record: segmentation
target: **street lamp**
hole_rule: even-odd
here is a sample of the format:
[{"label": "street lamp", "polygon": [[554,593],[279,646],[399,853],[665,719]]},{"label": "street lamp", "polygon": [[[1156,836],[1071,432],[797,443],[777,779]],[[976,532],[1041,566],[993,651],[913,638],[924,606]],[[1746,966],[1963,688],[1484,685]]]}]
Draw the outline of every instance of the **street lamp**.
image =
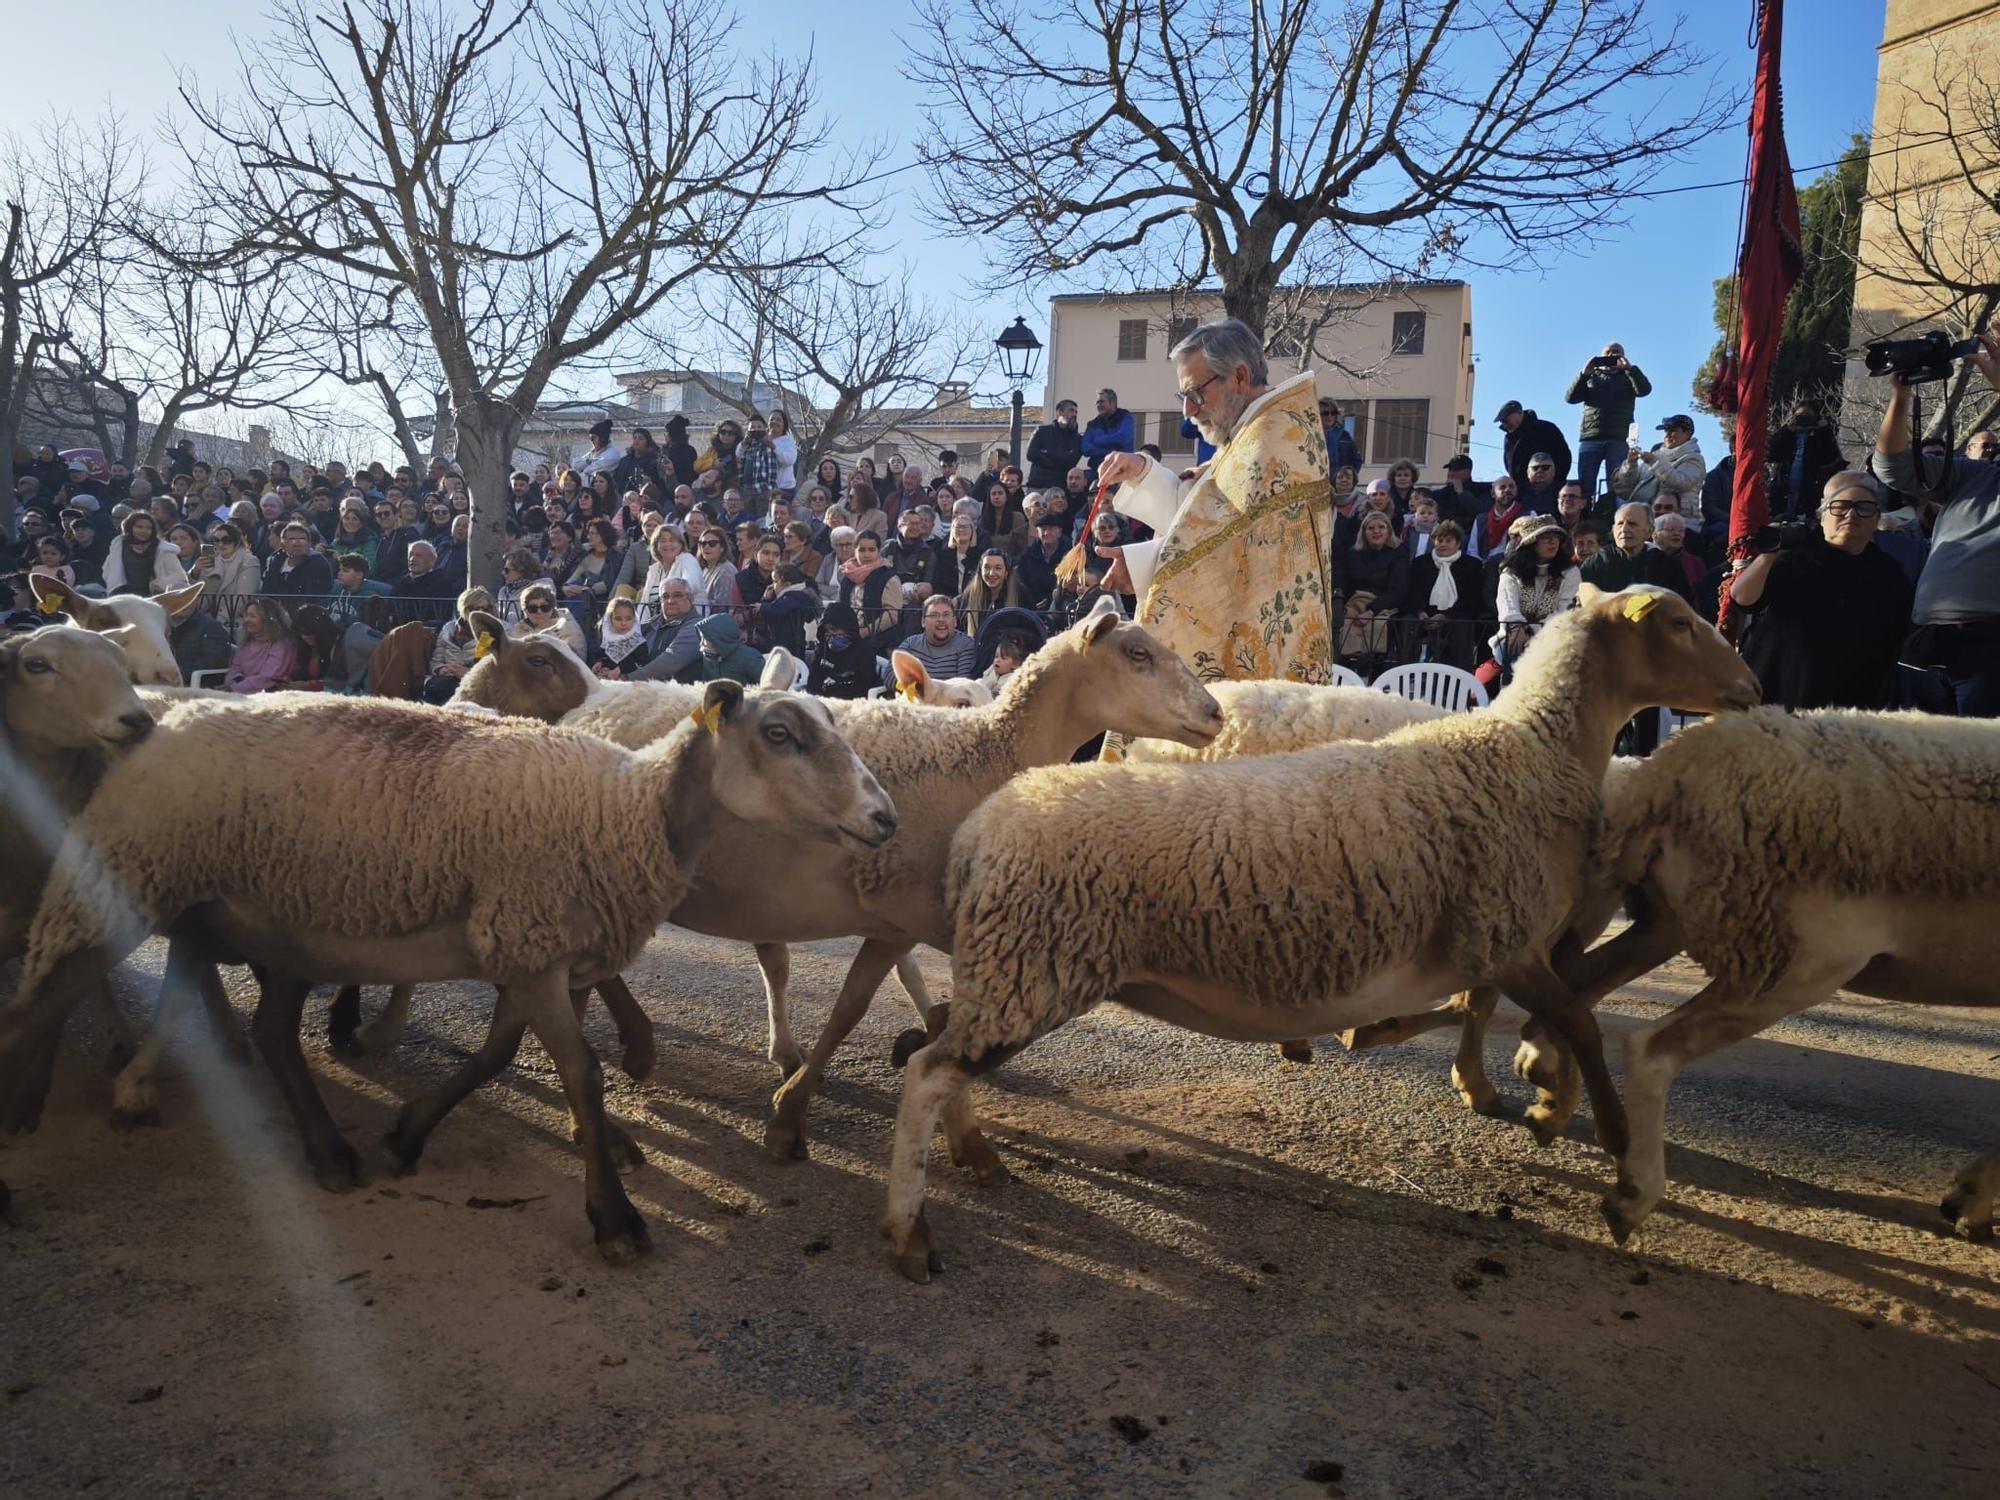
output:
[{"label": "street lamp", "polygon": [[1022,465],[1023,392],[1020,387],[1033,378],[1036,362],[1043,345],[1026,326],[1024,317],[1017,316],[1013,323],[996,338],[995,344],[1000,353],[1003,374],[1013,383],[1011,437],[1009,458],[1015,464]]}]

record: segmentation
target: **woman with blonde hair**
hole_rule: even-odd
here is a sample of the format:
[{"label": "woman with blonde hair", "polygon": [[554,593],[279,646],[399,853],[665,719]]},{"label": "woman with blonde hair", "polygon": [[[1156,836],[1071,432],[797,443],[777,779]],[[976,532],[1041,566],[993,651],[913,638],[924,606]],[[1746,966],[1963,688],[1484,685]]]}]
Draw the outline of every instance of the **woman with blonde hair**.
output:
[{"label": "woman with blonde hair", "polygon": [[684,537],[679,528],[669,523],[663,523],[653,531],[650,540],[650,561],[640,593],[641,604],[656,611],[662,590],[669,579],[677,578],[687,583],[695,596],[697,609],[701,608],[703,592],[702,571],[695,558],[687,551]]},{"label": "woman with blonde hair", "polygon": [[521,593],[523,618],[509,629],[509,636],[521,637],[543,631],[553,632],[573,651],[580,661],[587,656],[587,646],[581,626],[570,611],[559,606],[554,586],[544,581],[537,581],[527,586]]}]

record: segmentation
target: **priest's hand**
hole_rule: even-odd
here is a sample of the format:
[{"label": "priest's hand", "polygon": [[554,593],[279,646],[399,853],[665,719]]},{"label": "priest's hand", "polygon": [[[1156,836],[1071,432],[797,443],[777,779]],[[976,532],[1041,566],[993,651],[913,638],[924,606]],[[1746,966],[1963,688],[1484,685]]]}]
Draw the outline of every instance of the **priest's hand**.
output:
[{"label": "priest's hand", "polygon": [[1144,455],[1120,452],[1107,455],[1100,464],[1098,478],[1100,485],[1118,484],[1143,478],[1150,460]]}]

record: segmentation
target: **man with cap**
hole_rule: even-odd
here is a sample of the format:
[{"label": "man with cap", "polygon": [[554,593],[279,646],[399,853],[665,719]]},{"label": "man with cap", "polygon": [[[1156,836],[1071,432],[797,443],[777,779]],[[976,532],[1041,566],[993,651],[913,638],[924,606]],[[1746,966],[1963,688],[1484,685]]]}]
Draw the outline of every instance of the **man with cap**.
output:
[{"label": "man with cap", "polygon": [[1659,494],[1672,496],[1683,518],[1698,529],[1703,522],[1701,494],[1708,470],[1695,437],[1693,419],[1685,414],[1676,414],[1661,422],[1658,428],[1665,436],[1662,443],[1643,455],[1636,445],[1629,447],[1625,463],[1614,477],[1613,486],[1620,494],[1631,495],[1635,486],[1649,476],[1657,480]]},{"label": "man with cap", "polygon": [[1474,465],[1469,455],[1459,454],[1448,460],[1445,466],[1445,483],[1431,488],[1430,494],[1437,503],[1440,520],[1455,520],[1462,528],[1469,528],[1473,520],[1492,503],[1491,485],[1472,479]]},{"label": "man with cap", "polygon": [[1547,454],[1553,465],[1552,481],[1557,487],[1569,475],[1572,465],[1571,451],[1561,432],[1554,423],[1541,419],[1534,410],[1525,408],[1516,400],[1509,400],[1498,412],[1494,421],[1504,430],[1504,466],[1524,492],[1529,486],[1529,463],[1536,454]]},{"label": "man with cap", "polygon": [[600,470],[614,472],[625,453],[611,442],[613,425],[608,418],[597,422],[588,429],[590,443],[586,449],[580,450],[572,466],[587,487],[594,474]]},{"label": "man with cap", "polygon": [[1016,565],[1015,577],[1021,601],[1030,608],[1047,608],[1057,589],[1056,566],[1070,550],[1068,527],[1063,517],[1044,511],[1035,521],[1033,543],[1024,550]]}]

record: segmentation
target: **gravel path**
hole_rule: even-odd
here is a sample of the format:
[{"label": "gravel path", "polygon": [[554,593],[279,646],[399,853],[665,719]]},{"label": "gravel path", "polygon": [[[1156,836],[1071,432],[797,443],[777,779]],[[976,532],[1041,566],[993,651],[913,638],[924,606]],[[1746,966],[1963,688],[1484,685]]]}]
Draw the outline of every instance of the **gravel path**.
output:
[{"label": "gravel path", "polygon": [[[2000,1146],[2000,1029],[1977,1013],[1840,1002],[1691,1070],[1673,1098],[1670,1199],[1629,1252],[1613,1249],[1595,1211],[1609,1169],[1582,1128],[1546,1152],[1514,1125],[1470,1117],[1449,1090],[1447,1035],[1352,1058],[1327,1043],[1312,1066],[1103,1013],[1038,1043],[979,1092],[1012,1182],[984,1191],[936,1157],[931,1215],[948,1269],[927,1289],[900,1280],[876,1231],[898,1082],[887,1054],[909,1011],[885,993],[816,1101],[810,1163],[769,1162],[759,1144],[774,1075],[762,1057],[762,994],[747,949],[677,934],[657,939],[629,979],[660,1027],[660,1066],[644,1086],[612,1073],[611,1104],[650,1156],[627,1183],[656,1236],[650,1263],[615,1273],[593,1255],[557,1079],[536,1046],[439,1129],[419,1172],[337,1198],[314,1189],[269,1079],[183,1053],[157,1130],[110,1131],[107,1081],[85,1038],[65,1060],[40,1134],[0,1144],[16,1207],[0,1238],[0,1491],[9,1495],[651,1496],[1048,1494],[1454,1496],[1990,1495],[2000,1466],[2000,1251],[1948,1238],[1934,1203],[1966,1156]],[[467,987],[420,990],[410,1038],[395,1056],[359,1067],[309,1052],[333,1112],[357,1145],[379,1140],[400,1101],[442,1076],[483,1034],[486,998]],[[798,1031],[814,1034],[853,944],[795,949]],[[1632,991],[1608,1019],[1613,1037],[1692,991],[1693,972],[1673,967]],[[1502,1010],[1488,1064],[1520,1104],[1508,1068],[1518,1013]],[[600,1054],[618,1055],[607,1019],[592,1012]]]}]

